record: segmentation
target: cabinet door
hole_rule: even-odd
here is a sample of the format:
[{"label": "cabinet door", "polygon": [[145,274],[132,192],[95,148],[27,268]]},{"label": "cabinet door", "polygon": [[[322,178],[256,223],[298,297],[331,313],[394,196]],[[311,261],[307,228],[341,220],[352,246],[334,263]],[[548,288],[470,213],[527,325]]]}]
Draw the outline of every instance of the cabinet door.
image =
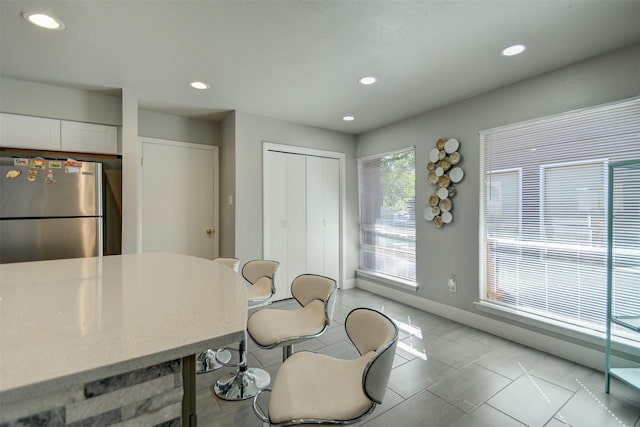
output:
[{"label": "cabinet door", "polygon": [[62,126],[61,130],[62,138],[62,151],[68,151],[90,153],[118,154],[117,139],[117,127],[113,126],[76,122],[62,121]]},{"label": "cabinet door", "polygon": [[34,149],[47,150],[60,150],[60,140],[61,136],[60,124],[60,120],[2,113],[0,116],[0,146],[4,147]]}]

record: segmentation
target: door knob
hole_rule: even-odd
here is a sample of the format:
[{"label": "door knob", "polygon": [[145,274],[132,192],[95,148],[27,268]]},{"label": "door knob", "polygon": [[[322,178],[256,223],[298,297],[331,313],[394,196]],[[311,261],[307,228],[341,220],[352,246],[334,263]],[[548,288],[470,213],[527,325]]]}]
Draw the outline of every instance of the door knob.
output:
[{"label": "door knob", "polygon": [[215,229],[211,228],[209,228],[206,231],[206,233],[207,235],[211,235],[215,233]]}]

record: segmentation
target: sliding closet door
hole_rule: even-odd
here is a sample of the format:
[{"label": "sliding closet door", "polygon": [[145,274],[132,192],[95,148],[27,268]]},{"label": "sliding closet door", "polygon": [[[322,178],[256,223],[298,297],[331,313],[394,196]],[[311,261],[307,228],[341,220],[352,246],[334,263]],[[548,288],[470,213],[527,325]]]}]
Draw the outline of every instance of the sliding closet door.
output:
[{"label": "sliding closet door", "polygon": [[276,280],[276,294],[273,300],[279,300],[291,297],[290,288],[291,283],[298,275],[308,273],[324,275],[333,278],[339,283],[340,265],[340,159],[334,158],[265,150],[264,177],[264,258],[280,261],[280,268]]},{"label": "sliding closet door", "polygon": [[264,232],[265,246],[265,259],[280,261],[280,267],[276,277],[276,294],[273,299],[279,300],[291,297],[290,284],[296,276],[305,272],[306,268],[306,254],[305,157],[300,155],[269,151],[266,158],[265,166],[269,172],[266,176],[265,185],[265,228]]},{"label": "sliding closet door", "polygon": [[306,156],[306,187],[307,201],[306,205],[307,225],[307,272],[328,276],[338,281],[339,265],[339,185],[340,174],[338,159],[310,156]]},{"label": "sliding closet door", "polygon": [[324,182],[323,189],[324,225],[323,240],[324,244],[323,263],[323,267],[324,275],[336,280],[339,284],[339,273],[340,245],[339,241],[340,229],[340,176],[339,159],[323,158],[323,172]]}]

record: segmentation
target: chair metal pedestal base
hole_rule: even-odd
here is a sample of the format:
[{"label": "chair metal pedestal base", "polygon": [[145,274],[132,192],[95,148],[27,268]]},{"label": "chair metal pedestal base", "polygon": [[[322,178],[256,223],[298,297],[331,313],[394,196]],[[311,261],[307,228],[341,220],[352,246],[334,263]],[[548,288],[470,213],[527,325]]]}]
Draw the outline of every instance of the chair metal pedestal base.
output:
[{"label": "chair metal pedestal base", "polygon": [[269,386],[270,382],[270,377],[269,373],[262,369],[258,368],[249,368],[244,370],[242,369],[234,373],[227,374],[219,379],[214,386],[214,391],[217,396],[224,400],[230,400],[234,401],[252,398],[262,389]]},{"label": "chair metal pedestal base", "polygon": [[209,349],[199,354],[196,361],[196,374],[203,374],[211,372],[220,369],[223,365],[218,362],[217,359],[227,364],[231,359],[231,353],[227,350],[222,349],[217,351]]}]

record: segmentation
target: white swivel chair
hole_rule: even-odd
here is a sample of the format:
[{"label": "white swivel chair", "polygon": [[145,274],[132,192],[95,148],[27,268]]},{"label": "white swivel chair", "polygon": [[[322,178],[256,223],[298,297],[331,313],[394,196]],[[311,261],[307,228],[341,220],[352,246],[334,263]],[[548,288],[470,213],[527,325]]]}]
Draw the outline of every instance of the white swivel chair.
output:
[{"label": "white swivel chair", "polygon": [[[238,348],[240,362],[235,365],[226,362],[217,356],[216,361],[224,366],[238,367],[238,371],[223,376],[214,384],[214,393],[223,400],[244,400],[252,397],[261,389],[268,386],[270,382],[270,376],[265,370],[257,368],[248,368],[247,363],[247,335],[245,329],[245,335]],[[275,292],[275,275],[279,266],[278,261],[260,260],[254,260],[246,263],[242,269],[242,275],[249,284],[247,288],[249,309],[258,307],[267,303]],[[224,352],[218,351],[218,355]],[[223,350],[230,350],[228,347]]]},{"label": "white swivel chair", "polygon": [[[382,403],[390,375],[398,337],[398,329],[391,319],[377,311],[365,308],[356,308],[349,313],[345,322],[346,333],[360,354],[359,358],[351,360],[338,359],[325,355],[304,351],[293,354],[283,363],[278,372],[271,388],[266,388],[257,393],[253,401],[254,412],[262,422],[278,426],[289,426],[305,424],[322,425],[351,424],[361,421],[373,411],[376,405]],[[258,399],[265,392],[271,392],[267,414],[259,407]]]},{"label": "white swivel chair", "polygon": [[294,310],[264,309],[252,314],[248,319],[247,330],[248,334],[259,347],[266,349],[270,349],[283,346],[283,362],[293,353],[293,345],[302,341],[320,336],[326,330],[330,323],[329,312],[329,303],[337,288],[335,280],[323,276],[311,274],[303,274],[294,279],[291,286],[292,295],[302,308]]},{"label": "white swivel chair", "polygon": [[[232,356],[229,352],[225,352],[216,356],[216,351],[212,349],[207,349],[207,350],[199,354],[196,360],[196,374],[204,374],[221,368],[223,365],[216,361],[216,357],[222,360],[227,364]],[[212,260],[214,262],[222,264],[232,269],[233,271],[238,272],[239,264],[239,259],[230,257],[220,257]]]}]

